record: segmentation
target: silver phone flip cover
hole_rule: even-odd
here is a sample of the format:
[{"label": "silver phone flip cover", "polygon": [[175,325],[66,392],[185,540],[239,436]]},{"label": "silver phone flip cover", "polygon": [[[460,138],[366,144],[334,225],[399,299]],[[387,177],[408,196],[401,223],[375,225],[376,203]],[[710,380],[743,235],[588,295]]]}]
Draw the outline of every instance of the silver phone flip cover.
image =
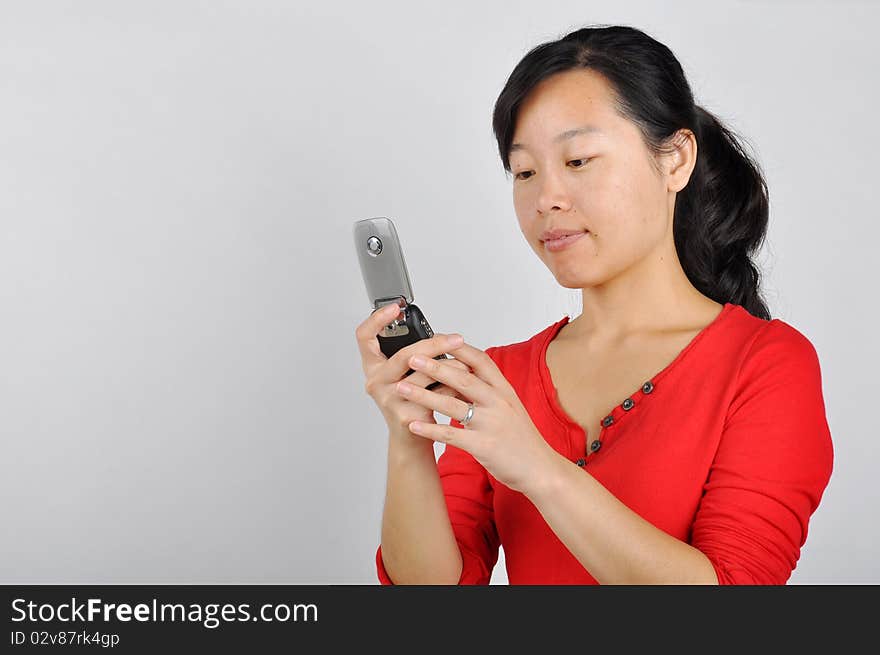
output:
[{"label": "silver phone flip cover", "polygon": [[413,295],[408,273],[396,229],[390,219],[383,217],[356,220],[353,230],[360,265],[367,292],[376,309],[402,296],[407,303],[413,302]]},{"label": "silver phone flip cover", "polygon": [[[355,221],[353,229],[354,240],[360,267],[368,296],[373,303],[374,311],[390,303],[398,303],[403,311],[414,299],[410,279],[397,232],[392,221],[384,216]],[[385,337],[400,336],[409,332],[404,321],[396,319],[382,332]]]}]

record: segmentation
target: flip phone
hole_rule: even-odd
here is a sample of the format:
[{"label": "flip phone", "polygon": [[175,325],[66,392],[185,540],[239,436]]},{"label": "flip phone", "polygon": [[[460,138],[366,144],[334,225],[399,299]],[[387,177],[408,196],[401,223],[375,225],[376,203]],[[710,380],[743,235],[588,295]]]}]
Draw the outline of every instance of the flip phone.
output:
[{"label": "flip phone", "polygon": [[[420,308],[415,304],[409,275],[397,231],[392,221],[384,216],[359,220],[354,223],[353,233],[356,251],[367,293],[374,312],[391,303],[398,304],[402,313],[377,336],[382,353],[389,358],[400,349],[420,340],[432,337],[434,333]],[[442,383],[436,381],[426,386],[430,390]],[[433,359],[449,359],[448,354],[440,354]],[[405,375],[415,372],[410,368]]]}]

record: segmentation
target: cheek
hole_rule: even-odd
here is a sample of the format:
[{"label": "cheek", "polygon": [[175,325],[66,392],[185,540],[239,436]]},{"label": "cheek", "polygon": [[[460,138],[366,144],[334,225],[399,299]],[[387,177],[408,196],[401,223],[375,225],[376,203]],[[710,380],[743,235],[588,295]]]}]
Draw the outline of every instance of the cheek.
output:
[{"label": "cheek", "polygon": [[596,230],[598,234],[613,237],[624,238],[628,241],[637,242],[655,239],[664,230],[664,221],[661,215],[665,208],[665,197],[658,193],[657,181],[635,167],[631,170],[611,172],[595,190],[591,195],[588,206],[595,214]]},{"label": "cheek", "polygon": [[531,209],[532,205],[530,205],[528,200],[523,193],[515,191],[513,197],[514,210],[520,229],[523,234],[528,236],[534,228],[535,212]]},{"label": "cheek", "polygon": [[529,195],[526,187],[521,187],[514,181],[514,186],[512,191],[513,203],[518,215],[522,215],[522,212],[526,209],[529,204],[533,202]]},{"label": "cheek", "polygon": [[618,182],[620,197],[626,199],[627,209],[628,214],[644,226],[656,220],[659,212],[665,214],[666,202],[666,193],[664,189],[664,183],[651,166],[650,162],[643,159],[638,158],[630,160],[626,170],[626,175],[621,175]]}]

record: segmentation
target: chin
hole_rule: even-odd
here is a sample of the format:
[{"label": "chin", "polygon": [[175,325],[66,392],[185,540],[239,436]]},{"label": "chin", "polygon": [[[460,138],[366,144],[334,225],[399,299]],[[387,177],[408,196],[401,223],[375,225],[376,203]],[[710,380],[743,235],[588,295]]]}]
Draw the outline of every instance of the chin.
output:
[{"label": "chin", "polygon": [[560,286],[570,289],[580,289],[588,287],[592,287],[601,285],[606,281],[604,276],[594,274],[590,274],[570,272],[564,274],[557,272],[553,274]]}]

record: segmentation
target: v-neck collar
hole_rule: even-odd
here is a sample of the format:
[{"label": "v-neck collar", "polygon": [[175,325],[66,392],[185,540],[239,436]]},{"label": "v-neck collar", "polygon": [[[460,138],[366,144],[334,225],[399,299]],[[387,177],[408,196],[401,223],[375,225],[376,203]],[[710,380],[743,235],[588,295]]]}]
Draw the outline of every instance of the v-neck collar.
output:
[{"label": "v-neck collar", "polygon": [[[601,440],[606,427],[612,425],[631,410],[624,409],[623,403],[628,400],[632,403],[631,407],[642,402],[667,375],[676,368],[704,337],[738,306],[729,302],[724,304],[718,315],[707,325],[699,331],[668,365],[647,380],[634,392],[610,409],[598,427],[599,431],[591,436],[591,441]],[[557,390],[553,383],[546,359],[549,344],[569,321],[570,317],[566,315],[547,329],[543,340],[537,349],[537,367],[543,390],[543,395],[550,409],[565,428],[577,427],[585,439],[586,435],[582,426],[565,412],[560,403]]]}]

